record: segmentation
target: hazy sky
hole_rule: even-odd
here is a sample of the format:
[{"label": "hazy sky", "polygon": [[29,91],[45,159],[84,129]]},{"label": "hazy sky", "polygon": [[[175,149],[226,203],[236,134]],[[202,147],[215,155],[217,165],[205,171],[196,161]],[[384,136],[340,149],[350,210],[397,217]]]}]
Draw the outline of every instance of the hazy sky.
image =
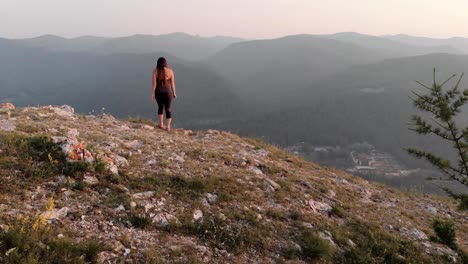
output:
[{"label": "hazy sky", "polygon": [[119,36],[137,34],[158,34],[174,32],[185,32],[204,36],[227,35],[249,38],[270,38],[292,34],[305,33],[316,34],[352,31],[376,35],[401,33],[432,37],[448,37],[457,36],[468,37],[468,0],[462,0],[288,0],[114,0],[0,0],[0,37],[15,38],[35,36],[45,34],[53,34],[69,37],[84,35]]}]

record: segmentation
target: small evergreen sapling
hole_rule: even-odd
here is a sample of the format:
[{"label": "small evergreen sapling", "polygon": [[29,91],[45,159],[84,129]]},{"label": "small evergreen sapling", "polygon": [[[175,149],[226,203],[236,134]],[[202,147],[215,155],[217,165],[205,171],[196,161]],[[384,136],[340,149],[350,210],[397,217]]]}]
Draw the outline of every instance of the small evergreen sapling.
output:
[{"label": "small evergreen sapling", "polygon": [[422,87],[427,89],[430,93],[424,95],[413,92],[415,98],[411,98],[415,107],[424,112],[430,116],[430,120],[418,115],[413,115],[410,129],[422,135],[433,134],[451,143],[457,154],[456,166],[452,161],[439,156],[422,150],[411,148],[406,149],[409,153],[418,158],[425,159],[438,168],[452,179],[468,186],[468,127],[462,128],[455,121],[462,108],[468,100],[468,90],[460,91],[459,87],[464,74],[462,74],[454,86],[449,89],[443,89],[446,84],[457,76],[453,75],[442,83],[436,82],[436,72],[434,68],[432,86],[428,86],[422,83],[418,82]]}]

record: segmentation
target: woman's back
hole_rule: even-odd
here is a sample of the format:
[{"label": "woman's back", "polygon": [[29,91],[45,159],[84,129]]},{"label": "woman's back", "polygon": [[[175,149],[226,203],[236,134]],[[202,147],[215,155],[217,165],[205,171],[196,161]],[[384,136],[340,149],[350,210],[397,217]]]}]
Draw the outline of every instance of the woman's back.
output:
[{"label": "woman's back", "polygon": [[155,68],[156,84],[156,89],[157,91],[163,89],[167,90],[171,88],[171,79],[173,75],[173,73],[171,69],[165,67],[164,70],[164,71],[161,75],[161,72],[156,69]]}]

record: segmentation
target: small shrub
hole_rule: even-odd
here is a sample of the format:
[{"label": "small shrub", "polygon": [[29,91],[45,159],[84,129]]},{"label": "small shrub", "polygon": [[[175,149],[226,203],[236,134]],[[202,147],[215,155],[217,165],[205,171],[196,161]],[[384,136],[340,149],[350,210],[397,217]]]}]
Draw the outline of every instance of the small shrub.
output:
[{"label": "small shrub", "polygon": [[60,171],[59,165],[63,163],[64,157],[59,145],[51,141],[50,138],[42,136],[25,137],[23,136],[14,135],[6,140],[9,147],[7,154],[16,158],[16,162],[15,167],[24,172],[26,177],[33,178],[46,178],[54,176]]},{"label": "small shrub", "polygon": [[218,194],[218,197],[217,202],[219,203],[223,203],[231,201],[232,199],[230,194],[225,192],[222,192]]},{"label": "small shrub", "polygon": [[130,217],[129,215],[129,220],[133,227],[142,229],[146,229],[150,227],[152,224],[152,220],[150,217],[138,215],[131,215]]},{"label": "small shrub", "polygon": [[214,247],[222,248],[231,252],[237,252],[244,246],[254,246],[258,249],[262,249],[263,242],[262,239],[262,235],[255,233],[255,229],[248,225],[246,222],[242,221],[228,222],[227,220],[223,220],[217,217],[209,217],[205,218],[200,222],[194,222],[189,214],[186,216],[180,218],[181,223],[170,223],[166,230],[170,232],[180,232],[186,235],[196,235],[206,243],[207,243]]},{"label": "small shrub", "polygon": [[346,214],[346,213],[343,207],[342,207],[338,205],[333,205],[332,207],[331,214],[341,218],[344,218]]},{"label": "small shrub", "polygon": [[266,174],[270,174],[268,175],[280,173],[282,170],[279,168],[275,166],[269,166],[262,164],[261,164],[257,166],[260,170]]},{"label": "small shrub", "polygon": [[296,239],[298,243],[302,249],[302,255],[306,258],[310,258],[312,259],[317,258],[326,257],[331,255],[332,251],[331,247],[327,241],[321,238],[318,234],[313,231],[305,228],[300,231],[300,233]]},{"label": "small shrub", "polygon": [[296,244],[290,243],[280,249],[280,255],[286,258],[287,259],[295,259],[300,258],[302,254],[301,249],[302,248],[297,247]]},{"label": "small shrub", "polygon": [[293,210],[295,209],[291,210],[290,210],[289,214],[289,218],[292,220],[297,221],[303,220],[303,216],[301,212],[298,210]]},{"label": "small shrub", "polygon": [[266,212],[266,216],[267,216],[273,219],[282,220],[282,221],[287,220],[287,214],[283,211],[279,209],[269,208]]},{"label": "small shrub", "polygon": [[161,190],[168,189],[171,193],[179,198],[184,198],[192,200],[201,197],[205,193],[214,191],[215,184],[218,184],[217,180],[213,178],[203,179],[205,178],[190,178],[182,176],[153,175],[142,178],[132,179],[129,183],[130,188],[142,191],[152,190],[153,191],[158,189]]},{"label": "small shrub", "polygon": [[237,250],[247,239],[246,228],[245,230],[241,224],[227,224],[223,221],[217,218],[209,218],[198,224],[194,226],[192,231],[199,236],[206,242],[211,243],[215,245],[219,245],[224,248],[228,250],[233,251]]},{"label": "small shrub", "polygon": [[173,176],[175,177],[170,177],[168,183],[168,187],[174,189],[187,189],[192,191],[196,193],[202,193],[204,192],[206,188],[205,183],[201,180],[197,178],[195,179],[191,179],[180,176]]},{"label": "small shrub", "polygon": [[232,155],[225,154],[221,154],[221,158],[224,162],[225,165],[229,166],[234,164],[234,157],[233,159]]},{"label": "small shrub", "polygon": [[82,252],[83,252],[85,256],[85,260],[89,262],[95,263],[97,260],[98,255],[103,249],[103,245],[96,240],[94,239],[92,239],[82,244]]},{"label": "small shrub", "polygon": [[25,177],[31,179],[40,179],[53,177],[61,173],[73,176],[80,176],[91,169],[91,165],[83,161],[73,162],[67,162],[65,156],[62,151],[60,144],[52,142],[51,138],[44,136],[35,136],[29,137],[17,134],[11,134],[0,133],[0,147],[5,150],[0,155],[1,166],[8,169],[15,169],[23,172]]},{"label": "small shrub", "polygon": [[18,123],[15,130],[27,133],[36,133],[40,131],[40,128],[38,126],[34,125],[26,124],[22,123]]},{"label": "small shrub", "polygon": [[87,185],[85,182],[81,181],[77,181],[77,182],[73,184],[72,189],[73,190],[84,191],[86,189]]},{"label": "small shrub", "polygon": [[101,175],[106,173],[107,171],[106,165],[102,160],[98,159],[96,159],[93,165],[94,167],[94,171],[99,174],[101,174]]},{"label": "small shrub", "polygon": [[85,172],[87,172],[91,169],[91,165],[88,162],[84,161],[76,161],[72,162],[68,162],[64,165],[64,169],[63,172],[67,175],[78,177],[82,176]]},{"label": "small shrub", "polygon": [[144,256],[144,262],[142,263],[149,264],[160,264],[165,263],[161,258],[156,252],[156,250],[152,249],[146,249],[143,254]]},{"label": "small shrub", "polygon": [[458,207],[458,209],[464,211],[468,210],[468,195],[462,195],[458,198],[460,199],[460,203]]},{"label": "small shrub", "polygon": [[436,235],[437,236],[432,238],[438,242],[444,244],[453,249],[457,249],[456,240],[456,234],[454,224],[451,220],[445,220],[435,219],[432,225],[434,231]]},{"label": "small shrub", "polygon": [[346,241],[349,239],[354,242],[355,246],[351,247],[348,246],[346,250],[334,256],[333,263],[409,263],[442,263],[443,261],[438,257],[434,257],[428,258],[423,249],[410,241],[393,236],[382,230],[377,226],[372,225],[356,220],[350,220],[346,226],[342,227],[338,230],[333,230],[332,236],[339,238],[337,242],[342,245],[346,245]]},{"label": "small shrub", "polygon": [[[19,215],[16,220],[10,227],[7,232],[0,232],[0,253],[3,263],[21,264],[26,263],[95,263],[98,254],[102,249],[102,245],[94,240],[81,243],[76,243],[69,239],[65,238],[57,238],[56,235],[48,224],[45,218],[41,216],[41,211],[32,217]],[[54,207],[54,200],[50,199],[44,211],[51,211]]]},{"label": "small shrub", "polygon": [[128,194],[124,192],[115,191],[106,196],[105,200],[103,202],[106,206],[114,208],[120,205],[122,205],[126,208],[130,208],[131,199],[129,195]]}]

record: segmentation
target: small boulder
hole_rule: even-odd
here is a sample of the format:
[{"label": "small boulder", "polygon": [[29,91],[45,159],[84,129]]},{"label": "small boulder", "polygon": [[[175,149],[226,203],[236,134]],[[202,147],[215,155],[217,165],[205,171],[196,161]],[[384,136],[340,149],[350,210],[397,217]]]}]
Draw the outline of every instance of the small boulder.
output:
[{"label": "small boulder", "polygon": [[125,207],[121,204],[115,209],[116,212],[125,211]]},{"label": "small boulder", "polygon": [[85,175],[83,181],[84,182],[88,185],[90,186],[94,186],[99,184],[99,179],[98,181],[97,177],[90,175]]},{"label": "small boulder", "polygon": [[73,107],[67,105],[57,106],[53,105],[49,105],[42,108],[52,111],[57,115],[68,118],[75,118],[75,112]]},{"label": "small boulder", "polygon": [[148,203],[146,204],[145,204],[144,208],[145,212],[147,212],[156,206],[153,205],[155,204]]},{"label": "small boulder", "polygon": [[66,137],[52,137],[53,142],[62,144],[61,145],[62,152],[66,155],[67,161],[72,162],[81,161],[85,161],[89,163],[94,162],[94,158],[90,151],[86,150],[83,143],[82,143],[76,138],[79,133],[76,129],[73,129],[68,132]]},{"label": "small boulder", "polygon": [[264,175],[262,171],[258,168],[253,166],[250,166],[249,168],[253,173],[254,171],[255,175],[259,176],[263,176]]},{"label": "small boulder", "polygon": [[148,192],[136,193],[131,196],[133,197],[131,198],[138,199],[148,199],[153,197],[155,193],[154,191],[146,191]]},{"label": "small boulder", "polygon": [[7,113],[8,117],[9,120],[11,116],[11,110],[14,110],[15,108],[15,107],[12,103],[6,102],[8,103],[4,103],[0,104],[0,113]]},{"label": "small boulder", "polygon": [[263,149],[259,149],[255,151],[256,154],[261,157],[265,157],[268,156],[269,152]]},{"label": "small boulder", "polygon": [[113,243],[112,247],[112,251],[115,253],[120,253],[125,249],[124,245],[119,241],[117,240]]},{"label": "small boulder", "polygon": [[203,214],[201,210],[195,210],[193,214],[193,218],[195,221],[199,221],[203,218]]},{"label": "small boulder", "polygon": [[129,165],[129,163],[127,159],[123,157],[118,155],[114,155],[114,157],[113,157],[115,162],[113,163],[115,163],[120,167],[125,167]]},{"label": "small boulder", "polygon": [[308,203],[311,208],[312,209],[314,213],[329,213],[332,209],[332,208],[329,204],[316,201],[312,200],[309,200]]},{"label": "small boulder", "polygon": [[422,231],[416,228],[408,229],[403,227],[403,228],[400,229],[400,232],[404,235],[413,238],[413,239],[423,241],[428,239],[427,235]]},{"label": "small boulder", "polygon": [[271,179],[267,178],[265,178],[265,181],[269,184],[276,190],[277,190],[281,189],[281,185],[280,185]]},{"label": "small boulder", "polygon": [[140,127],[143,129],[150,130],[154,130],[155,128],[154,127],[149,125],[144,124]]},{"label": "small boulder", "polygon": [[333,239],[333,237],[329,231],[325,231],[323,232],[318,232],[319,236],[323,239],[328,241],[332,247],[336,247],[336,245]]},{"label": "small boulder", "polygon": [[174,154],[174,158],[173,159],[178,162],[180,163],[184,163],[185,161],[185,159],[181,156]]},{"label": "small boulder", "polygon": [[143,143],[141,141],[137,140],[131,140],[133,141],[128,141],[123,143],[123,144],[126,148],[134,150],[139,150],[142,146],[143,148]]},{"label": "small boulder", "polygon": [[217,216],[218,219],[222,221],[224,221],[228,218],[222,213],[218,213]]},{"label": "small boulder", "polygon": [[426,234],[422,231],[416,228],[413,228],[411,229],[409,234],[415,238],[415,239],[420,240],[427,240],[428,238]]},{"label": "small boulder", "polygon": [[8,102],[0,104],[0,111],[4,111],[13,110],[15,109],[15,107],[12,103]]},{"label": "small boulder", "polygon": [[42,213],[41,216],[42,217],[50,221],[64,219],[67,215],[69,211],[69,209],[68,207],[64,207],[60,209],[59,210],[55,209]]},{"label": "small boulder", "polygon": [[426,208],[426,210],[430,212],[431,214],[436,215],[437,215],[437,210],[434,206],[430,205],[427,205]]},{"label": "small boulder", "polygon": [[107,257],[109,253],[104,251],[100,252],[97,256],[96,262],[99,264],[103,264],[107,263],[107,261],[108,257]]},{"label": "small boulder", "polygon": [[169,224],[168,220],[164,214],[163,213],[159,213],[153,217],[152,221],[153,223],[158,225],[162,227],[167,227]]},{"label": "small boulder", "polygon": [[119,173],[117,165],[115,164],[113,159],[106,156],[101,156],[100,159],[105,165],[106,170],[110,172],[114,175],[118,175]]},{"label": "small boulder", "polygon": [[207,199],[210,204],[214,204],[217,201],[218,197],[216,194],[207,193],[206,196]]}]

